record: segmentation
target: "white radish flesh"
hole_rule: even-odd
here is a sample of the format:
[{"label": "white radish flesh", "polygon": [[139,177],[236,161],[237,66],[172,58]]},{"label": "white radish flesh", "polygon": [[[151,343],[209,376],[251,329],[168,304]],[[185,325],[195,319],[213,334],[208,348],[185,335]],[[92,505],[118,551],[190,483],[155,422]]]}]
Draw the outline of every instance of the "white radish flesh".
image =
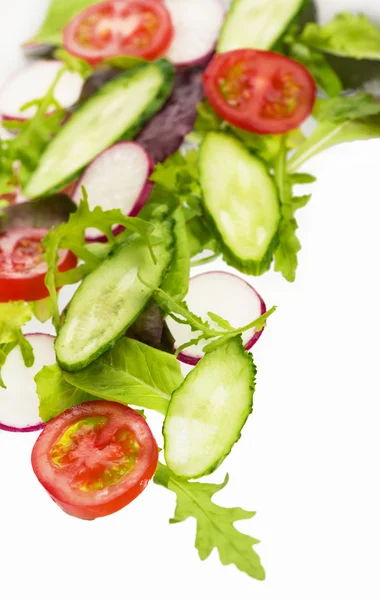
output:
[{"label": "white radish flesh", "polygon": [[[64,65],[61,61],[49,60],[39,60],[31,63],[11,77],[0,91],[0,113],[4,119],[17,120],[25,120],[33,117],[36,111],[36,106],[29,107],[25,111],[21,111],[22,106],[31,101],[44,97],[48,91],[57,75]],[[76,73],[66,72],[62,76],[56,87],[55,98],[63,108],[68,108],[77,102],[79,98],[83,84],[83,80],[80,75]]]},{"label": "white radish flesh", "polygon": [[[208,312],[212,312],[225,319],[235,328],[243,327],[258,318],[266,312],[265,302],[249,283],[237,276],[226,272],[213,271],[198,275],[190,279],[189,290],[185,300],[190,311],[211,324],[214,329],[221,329],[208,317]],[[196,332],[192,332],[190,326],[181,324],[168,316],[166,322],[175,340],[175,349],[197,336]],[[185,349],[178,356],[180,361],[194,366],[204,355],[202,349],[211,339]],[[261,334],[252,329],[243,333],[243,343],[248,351],[258,340]]]},{"label": "white radish flesh", "polygon": [[34,377],[45,365],[55,364],[54,337],[43,334],[31,334],[26,337],[32,346],[34,354],[34,363],[32,367],[25,367],[20,349],[17,345],[10,353],[2,369],[2,376],[6,389],[0,387],[0,429],[16,432],[29,432],[41,429],[44,425],[39,416],[39,399],[37,395]]},{"label": "white radish flesh", "polygon": [[[103,210],[120,209],[123,214],[131,216],[136,216],[147,200],[153,187],[149,179],[154,167],[154,163],[143,147],[134,142],[119,142],[98,155],[88,167],[78,182],[72,196],[73,201],[78,205],[82,197],[82,185],[87,190],[89,206],[92,210],[99,205]],[[86,240],[98,240],[103,235],[97,229],[91,228],[86,230]]]},{"label": "white radish flesh", "polygon": [[219,32],[225,16],[225,10],[220,0],[165,0],[164,3],[170,14],[173,23],[174,31],[174,37],[170,46],[166,53],[167,58],[173,62],[176,66],[192,66],[205,62],[215,49]]}]

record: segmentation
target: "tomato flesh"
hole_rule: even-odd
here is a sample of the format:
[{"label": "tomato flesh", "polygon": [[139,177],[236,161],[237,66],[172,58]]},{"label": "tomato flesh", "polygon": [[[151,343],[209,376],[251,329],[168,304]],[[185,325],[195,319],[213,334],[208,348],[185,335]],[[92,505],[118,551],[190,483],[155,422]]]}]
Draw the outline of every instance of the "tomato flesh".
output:
[{"label": "tomato flesh", "polygon": [[[28,302],[42,299],[48,297],[49,293],[44,283],[47,267],[43,256],[44,252],[42,241],[49,229],[35,228],[26,228],[24,229],[17,229],[4,233],[0,233],[0,302],[24,300]],[[63,272],[74,268],[78,262],[76,258],[69,250],[59,250],[59,256],[58,269]]]},{"label": "tomato flesh", "polygon": [[168,47],[173,37],[173,27],[170,15],[163,3],[156,0],[115,0],[88,7],[76,16],[66,27],[64,31],[64,46],[72,54],[93,63],[115,56],[124,55],[130,55],[152,60],[162,55]]},{"label": "tomato flesh", "polygon": [[121,404],[105,401],[91,401],[69,409],[48,423],[35,444],[32,454],[32,465],[37,478],[53,499],[64,511],[73,516],[89,520],[108,515],[120,510],[134,499],[143,491],[156,470],[158,459],[158,448],[153,436],[144,418],[135,411]]},{"label": "tomato flesh", "polygon": [[315,83],[310,73],[300,64],[282,55],[272,52],[246,49],[233,51],[218,55],[211,61],[204,74],[203,79],[206,95],[211,105],[220,116],[232,125],[251,132],[262,134],[278,134],[287,132],[299,126],[312,112],[317,92]]}]

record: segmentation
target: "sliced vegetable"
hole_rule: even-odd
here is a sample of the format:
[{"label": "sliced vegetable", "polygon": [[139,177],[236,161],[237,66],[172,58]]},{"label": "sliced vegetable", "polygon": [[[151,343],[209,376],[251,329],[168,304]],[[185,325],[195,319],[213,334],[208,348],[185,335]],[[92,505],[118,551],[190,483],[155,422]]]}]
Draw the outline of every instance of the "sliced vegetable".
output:
[{"label": "sliced vegetable", "polygon": [[7,359],[1,373],[5,388],[0,386],[0,429],[15,432],[27,432],[39,430],[44,426],[38,411],[39,401],[34,380],[35,376],[45,364],[53,363],[55,361],[54,340],[52,336],[41,334],[33,334],[25,336],[32,348],[34,356],[33,366],[25,366],[20,346],[15,346],[7,355]]},{"label": "sliced vegetable", "polygon": [[[23,111],[22,108],[35,100],[45,96],[60,71],[64,66],[61,61],[53,60],[38,60],[32,62],[8,80],[4,87],[0,91],[0,113],[3,119],[8,120],[16,120],[23,121],[34,116],[37,109],[33,103]],[[83,84],[83,80],[78,73],[74,73],[67,71],[62,76],[55,90],[55,98],[62,108],[69,108],[78,101]],[[50,112],[54,111],[55,106],[51,106]]]},{"label": "sliced vegetable", "polygon": [[201,70],[194,69],[176,72],[173,91],[165,106],[146,124],[136,139],[147,151],[155,162],[162,162],[177,150],[182,144],[186,135],[191,131],[195,122],[197,113],[197,105],[202,99],[204,95]]},{"label": "sliced vegetable", "polygon": [[[44,248],[41,242],[49,230],[40,228],[23,228],[21,229],[14,229],[8,232],[0,233],[0,302],[23,300],[28,302],[46,298],[49,294],[44,281],[47,271],[47,267],[44,257]],[[68,250],[60,249],[59,254],[58,270],[62,272],[75,268],[77,262],[76,257]]]},{"label": "sliced vegetable", "polygon": [[176,506],[174,516],[169,522],[173,524],[180,523],[191,517],[196,520],[196,532],[195,545],[201,560],[208,559],[214,548],[218,549],[220,560],[223,565],[234,564],[241,571],[258,580],[265,580],[265,572],[259,557],[252,547],[260,542],[238,530],[234,525],[235,521],[245,520],[254,517],[256,513],[252,511],[247,511],[237,507],[227,508],[216,504],[212,499],[215,494],[225,488],[229,479],[228,474],[222,484],[191,482],[178,478],[172,473],[163,464],[159,463],[154,478],[155,483],[168,489],[176,494]]},{"label": "sliced vegetable", "polygon": [[226,134],[210,132],[206,136],[202,145],[200,156],[200,179],[204,197],[204,205],[209,222],[223,246],[223,254],[226,261],[243,272],[256,275],[260,274],[269,268],[277,241],[276,235],[280,217],[280,211],[276,187],[264,164],[247,150],[238,140]]},{"label": "sliced vegetable", "polygon": [[63,186],[68,180],[73,178],[97,155],[120,138],[129,139],[133,138],[142,126],[164,103],[170,92],[172,86],[174,70],[168,61],[162,59],[154,63],[147,63],[119,76],[105,85],[76,112],[52,141],[42,156],[37,169],[28,182],[24,192],[27,197],[34,198],[42,195],[59,185]]},{"label": "sliced vegetable", "polygon": [[237,0],[233,0],[230,10],[220,33],[217,51],[220,53],[238,49],[249,48],[266,50],[272,48],[286,30],[291,22],[303,8],[306,0]]},{"label": "sliced vegetable", "polygon": [[35,475],[51,497],[63,510],[72,516],[84,519],[91,520],[111,514],[121,509],[132,501],[143,491],[156,470],[158,458],[158,448],[148,425],[143,417],[131,409],[116,403],[105,401],[92,401],[73,407],[54,419],[47,425],[35,444],[32,453],[32,464]]},{"label": "sliced vegetable", "polygon": [[132,236],[83,280],[70,303],[64,324],[59,332],[56,342],[57,363],[66,371],[78,371],[109,349],[123,334],[142,311],[154,293],[140,281],[139,276],[154,286],[159,286],[172,258],[172,223],[167,221],[156,226],[155,233],[159,241],[154,247],[155,263],[148,246],[141,237]]},{"label": "sliced vegetable", "polygon": [[215,49],[219,31],[222,25],[224,17],[224,10],[220,0],[168,0],[163,1],[170,14],[174,28],[174,35],[171,43],[166,53],[167,58],[173,62],[176,66],[192,66],[204,63],[211,55]]},{"label": "sliced vegetable", "polygon": [[[226,272],[218,271],[212,271],[200,274],[190,279],[189,290],[185,300],[189,310],[217,328],[219,324],[212,319],[221,317],[229,323],[234,329],[242,327],[258,318],[266,312],[266,304],[250,284],[238,276]],[[182,346],[195,337],[194,333],[189,325],[180,323],[169,316],[166,321],[175,339],[175,348]],[[203,346],[209,342],[205,340],[196,345],[186,348],[178,356],[180,361],[194,366],[204,356]],[[258,332],[254,328],[243,333],[243,340],[246,350],[250,349],[260,337],[263,329]]]},{"label": "sliced vegetable", "polygon": [[173,27],[169,13],[164,4],[153,0],[130,0],[126,2],[107,1],[86,8],[71,20],[64,30],[63,41],[66,50],[72,54],[93,63],[99,62],[109,57],[124,55],[137,56],[151,60],[163,55],[173,38]]},{"label": "sliced vegetable", "polygon": [[218,114],[229,123],[244,130],[262,134],[277,134],[284,133],[296,128],[311,114],[316,97],[316,85],[310,73],[300,64],[280,54],[270,52],[246,49],[229,52],[215,56],[204,73],[203,79],[206,95],[211,105]]},{"label": "sliced vegetable", "polygon": [[230,452],[234,444],[240,437],[241,431],[252,409],[256,369],[250,354],[246,353],[240,337],[235,337],[204,357],[186,377],[184,383],[173,393],[164,424],[165,458],[168,468],[176,475],[187,479],[200,477],[213,472]]},{"label": "sliced vegetable", "polygon": [[5,207],[0,214],[0,232],[23,228],[44,228],[48,229],[68,220],[70,214],[76,210],[76,206],[70,198],[62,194],[55,195],[39,199],[32,202],[25,202]]},{"label": "sliced vegetable", "polygon": [[[152,189],[152,184],[149,179],[154,167],[153,161],[141,145],[133,142],[119,142],[103,152],[89,165],[77,184],[72,196],[75,203],[79,205],[82,198],[82,186],[84,186],[88,195],[90,209],[100,206],[103,210],[120,209],[122,213],[132,217],[137,215],[148,198]],[[86,238],[90,240],[104,238],[99,230],[89,228],[86,232]],[[117,228],[116,234],[121,229]]]}]

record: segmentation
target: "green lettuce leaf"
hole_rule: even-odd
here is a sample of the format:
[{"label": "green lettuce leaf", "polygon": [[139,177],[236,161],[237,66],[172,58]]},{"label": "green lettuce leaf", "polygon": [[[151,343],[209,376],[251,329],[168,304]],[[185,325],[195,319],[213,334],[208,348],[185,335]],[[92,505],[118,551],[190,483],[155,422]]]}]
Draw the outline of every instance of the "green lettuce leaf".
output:
[{"label": "green lettuce leaf", "polygon": [[69,21],[86,7],[98,3],[98,0],[52,0],[49,7],[46,17],[41,27],[31,41],[32,42],[49,43],[47,44],[58,45],[62,44],[62,33],[64,28]]},{"label": "green lettuce leaf", "polygon": [[300,39],[307,45],[318,50],[335,55],[349,57],[357,59],[365,59],[380,60],[380,29],[363,14],[352,14],[348,12],[344,12],[336,15],[332,21],[325,25],[320,25],[316,23],[308,23],[303,32]]},{"label": "green lettuce leaf", "polygon": [[32,310],[30,306],[22,301],[16,302],[0,303],[0,387],[6,388],[1,377],[1,368],[3,367],[10,352],[18,344],[21,351],[25,366],[30,368],[34,363],[34,356],[32,347],[29,342],[24,336],[21,329],[32,317]]},{"label": "green lettuce leaf", "polygon": [[165,415],[172,392],[181,385],[183,378],[179,363],[172,355],[150,347],[135,340],[122,338],[113,348],[97,359],[87,367],[75,373],[63,372],[63,376],[68,383],[96,397],[112,400],[125,404],[158,411]]},{"label": "green lettuce leaf", "polygon": [[45,366],[36,374],[35,379],[37,389],[37,393],[40,401],[39,408],[40,418],[46,423],[71,407],[89,400],[97,399],[89,394],[69,384],[65,379],[59,366],[55,364],[50,366]]},{"label": "green lettuce leaf", "polygon": [[352,121],[369,117],[380,114],[380,102],[376,101],[371,94],[360,93],[350,96],[342,96],[330,99],[318,100],[314,112],[315,117],[320,121],[341,122],[348,120]]},{"label": "green lettuce leaf", "polygon": [[195,545],[201,560],[207,559],[215,547],[218,551],[220,559],[223,565],[234,564],[240,570],[246,573],[251,577],[260,580],[265,580],[265,572],[261,564],[259,557],[253,548],[259,541],[239,531],[233,526],[236,521],[251,519],[257,513],[237,508],[225,508],[214,503],[212,499],[215,494],[225,488],[228,482],[228,475],[222,484],[196,483],[180,479],[170,472],[167,467],[159,463],[154,479],[155,483],[164,487],[176,494],[176,506],[174,516],[169,523],[180,523],[193,516],[196,521],[196,534]]}]

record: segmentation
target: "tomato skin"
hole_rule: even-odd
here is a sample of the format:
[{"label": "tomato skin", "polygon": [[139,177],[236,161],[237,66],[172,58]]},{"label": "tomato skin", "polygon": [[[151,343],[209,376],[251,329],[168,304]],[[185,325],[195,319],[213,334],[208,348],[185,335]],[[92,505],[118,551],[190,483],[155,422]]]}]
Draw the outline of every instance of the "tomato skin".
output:
[{"label": "tomato skin", "polygon": [[[49,293],[45,285],[44,281],[47,270],[46,264],[42,257],[44,251],[41,242],[49,230],[41,228],[23,228],[21,229],[14,229],[8,232],[0,233],[0,302],[23,300],[27,302],[39,300],[48,297]],[[75,268],[77,260],[74,254],[67,250],[59,250],[60,259],[58,265],[59,271],[63,272]]]},{"label": "tomato skin", "polygon": [[[87,61],[91,64],[95,64],[107,58],[124,55],[137,56],[149,60],[153,60],[163,55],[170,44],[174,34],[174,30],[170,15],[163,2],[155,0],[128,0],[128,2],[117,0],[110,0],[86,8],[69,22],[63,32],[63,45],[71,54]],[[142,14],[147,15],[142,25],[131,25],[132,30],[128,32],[123,31],[123,24]]]},{"label": "tomato skin", "polygon": [[[98,400],[86,402],[70,408],[47,424],[34,445],[32,453],[32,467],[37,478],[57,505],[69,515],[86,520],[91,520],[109,515],[123,508],[138,496],[145,488],[156,471],[158,460],[158,449],[157,444],[145,420],[140,414],[128,407],[115,402]],[[94,455],[111,445],[121,427],[130,431],[139,446],[137,458],[131,469],[118,481],[101,489],[82,490],[72,484],[76,476],[81,472],[82,464],[93,460]],[[68,428],[85,419],[94,418],[104,418],[108,421],[96,439],[95,444],[91,450],[81,456],[81,463],[62,467],[55,464],[52,459],[52,450]],[[104,466],[101,461],[94,466],[98,469]]]},{"label": "tomato skin", "polygon": [[282,134],[298,127],[312,112],[317,92],[315,81],[307,69],[288,57],[269,51],[245,49],[229,51],[215,56],[209,64],[203,76],[203,80],[206,96],[217,114],[229,123],[244,130],[260,134]]}]

